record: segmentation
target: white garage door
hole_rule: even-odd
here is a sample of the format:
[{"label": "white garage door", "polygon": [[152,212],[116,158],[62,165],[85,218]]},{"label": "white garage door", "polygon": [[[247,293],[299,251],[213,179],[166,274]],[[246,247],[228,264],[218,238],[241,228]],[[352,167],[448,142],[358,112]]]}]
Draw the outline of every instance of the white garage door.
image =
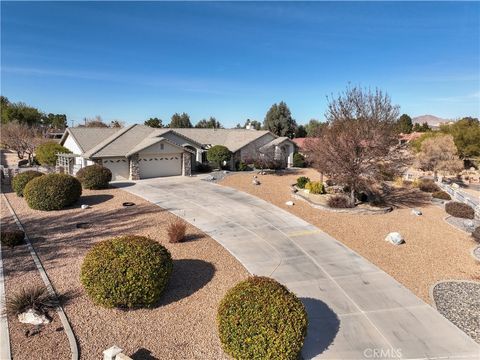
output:
[{"label": "white garage door", "polygon": [[181,163],[181,153],[174,153],[172,154],[160,154],[140,155],[139,160],[139,164],[140,178],[142,179],[146,178],[159,177],[180,175],[182,174]]},{"label": "white garage door", "polygon": [[113,158],[109,159],[104,159],[102,162],[103,166],[109,168],[112,173],[112,179],[113,181],[124,180],[128,180],[129,178],[129,167],[128,160],[125,158]]}]

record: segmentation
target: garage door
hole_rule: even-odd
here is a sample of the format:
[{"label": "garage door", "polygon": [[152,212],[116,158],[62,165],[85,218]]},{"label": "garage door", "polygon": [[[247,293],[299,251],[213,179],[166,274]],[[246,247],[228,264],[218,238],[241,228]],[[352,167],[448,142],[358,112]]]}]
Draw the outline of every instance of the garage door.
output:
[{"label": "garage door", "polygon": [[182,174],[181,163],[181,153],[175,153],[173,154],[159,154],[141,155],[139,158],[139,164],[140,178],[142,179],[146,178],[159,177],[180,175]]},{"label": "garage door", "polygon": [[128,160],[124,158],[113,158],[109,159],[104,159],[102,162],[103,166],[109,168],[112,173],[112,179],[113,181],[124,180],[128,180],[129,178],[129,167]]}]

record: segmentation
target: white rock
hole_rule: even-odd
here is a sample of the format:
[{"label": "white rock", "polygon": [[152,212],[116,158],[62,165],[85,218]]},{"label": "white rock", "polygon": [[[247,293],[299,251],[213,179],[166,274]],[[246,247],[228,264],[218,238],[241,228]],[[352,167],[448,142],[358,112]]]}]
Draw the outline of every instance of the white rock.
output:
[{"label": "white rock", "polygon": [[228,174],[230,172],[226,170],[223,171],[224,174]]},{"label": "white rock", "polygon": [[34,325],[41,325],[50,323],[50,320],[44,315],[42,315],[38,313],[34,310],[33,309],[29,309],[29,310],[23,313],[18,315],[18,320],[22,323],[24,323]]},{"label": "white rock", "polygon": [[308,189],[304,189],[303,192],[307,194],[311,193],[310,192],[310,190]]},{"label": "white rock", "polygon": [[81,206],[82,209],[88,209],[89,207],[89,205],[83,204]]},{"label": "white rock", "polygon": [[475,228],[475,224],[473,220],[464,220],[464,226],[468,229],[474,230],[473,229]]},{"label": "white rock", "polygon": [[418,216],[422,215],[422,212],[420,210],[416,209],[412,209],[411,213],[414,215]]},{"label": "white rock", "polygon": [[400,233],[396,232],[390,232],[385,239],[385,241],[387,241],[395,245],[400,245],[404,243],[405,243],[405,241],[401,235]]},{"label": "white rock", "polygon": [[459,189],[459,185],[456,183],[454,183],[450,186],[455,189]]},{"label": "white rock", "polygon": [[294,204],[294,202],[292,201],[287,201],[285,204],[288,206],[293,206]]},{"label": "white rock", "polygon": [[253,179],[252,184],[255,185],[260,185],[260,183],[257,179]]}]

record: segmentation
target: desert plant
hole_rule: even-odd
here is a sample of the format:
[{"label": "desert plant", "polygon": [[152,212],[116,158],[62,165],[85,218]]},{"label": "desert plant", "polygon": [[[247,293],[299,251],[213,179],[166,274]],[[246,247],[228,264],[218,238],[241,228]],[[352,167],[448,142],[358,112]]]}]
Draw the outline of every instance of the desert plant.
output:
[{"label": "desert plant", "polygon": [[475,215],[474,209],[468,205],[464,203],[452,201],[453,202],[448,202],[445,206],[445,211],[450,215],[456,217],[468,219],[474,219]]},{"label": "desert plant", "polygon": [[19,197],[23,196],[23,192],[25,187],[29,181],[37,177],[44,175],[43,173],[36,171],[30,170],[23,172],[19,173],[13,178],[12,183],[12,187],[15,192]]},{"label": "desert plant", "polygon": [[306,189],[310,191],[311,194],[323,194],[325,193],[325,189],[323,183],[319,181],[309,181],[305,186]]},{"label": "desert plant", "polygon": [[125,308],[151,307],[156,304],[165,288],[173,268],[172,258],[168,250],[157,242],[146,237],[132,235],[113,238],[96,244],[85,256],[81,269],[81,281],[88,295],[94,303],[109,308],[115,307]]},{"label": "desert plant", "polygon": [[354,207],[354,205],[348,197],[343,195],[332,195],[327,201],[327,205],[332,208],[350,208]]},{"label": "desert plant", "polygon": [[182,242],[185,238],[186,230],[186,226],[185,222],[178,219],[175,219],[168,224],[167,231],[170,243],[175,243]]},{"label": "desert plant", "polygon": [[107,168],[97,164],[87,166],[79,170],[76,175],[77,179],[82,183],[83,188],[93,190],[104,189],[108,188],[110,182],[112,178],[112,172]]},{"label": "desert plant", "polygon": [[302,154],[295,152],[293,156],[293,166],[296,167],[304,168],[306,165],[305,158]]},{"label": "desert plant", "polygon": [[242,161],[238,162],[236,167],[237,171],[248,171],[252,170],[248,164]]},{"label": "desert plant", "polygon": [[477,226],[473,232],[472,231],[472,236],[476,242],[480,243],[480,226],[478,226],[478,228]]},{"label": "desert plant", "polygon": [[6,230],[2,229],[0,234],[1,240],[1,244],[5,246],[13,247],[15,246],[23,243],[25,236],[25,235],[24,231],[20,230]]},{"label": "desert plant", "polygon": [[304,189],[306,184],[310,182],[310,179],[308,177],[302,176],[298,178],[296,184],[298,188],[303,189]]},{"label": "desert plant", "polygon": [[228,291],[220,304],[217,316],[219,335],[225,352],[236,359],[297,359],[303,344],[307,328],[307,314],[301,301],[291,292],[281,284],[270,278],[254,276],[242,281]]},{"label": "desert plant", "polygon": [[50,294],[44,286],[35,286],[28,288],[23,288],[19,291],[6,298],[6,313],[15,316],[23,313],[31,309],[40,314],[46,315],[49,310],[54,310],[59,304],[59,303],[55,295]]},{"label": "desert plant", "polygon": [[76,202],[80,197],[82,193],[82,188],[80,183],[75,177],[65,174],[50,174],[38,177],[37,177],[28,182],[24,190],[24,196],[29,207],[33,209],[48,211],[62,209]]},{"label": "desert plant", "polygon": [[420,179],[418,182],[418,187],[421,191],[426,192],[432,193],[440,191],[440,189],[438,185],[431,179],[427,179],[423,178],[425,179]]},{"label": "desert plant", "polygon": [[451,197],[447,192],[443,191],[437,191],[433,193],[432,192],[432,197],[437,199],[446,200],[451,200]]},{"label": "desert plant", "polygon": [[55,166],[57,159],[57,154],[62,153],[71,153],[71,151],[58,143],[53,141],[49,141],[38,146],[35,151],[36,157],[40,164],[48,166]]}]

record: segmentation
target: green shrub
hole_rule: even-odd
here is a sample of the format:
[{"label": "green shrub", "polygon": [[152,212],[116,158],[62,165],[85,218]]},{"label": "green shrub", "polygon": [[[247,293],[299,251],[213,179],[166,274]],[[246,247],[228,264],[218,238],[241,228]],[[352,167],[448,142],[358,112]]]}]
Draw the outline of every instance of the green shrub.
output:
[{"label": "green shrub", "polygon": [[49,141],[37,147],[35,151],[36,155],[36,158],[41,165],[50,166],[55,166],[57,159],[57,153],[71,153],[71,151],[58,143],[53,141]]},{"label": "green shrub", "polygon": [[216,145],[207,150],[207,160],[220,168],[222,168],[224,162],[228,162],[231,158],[232,154],[228,148],[224,146],[220,145]]},{"label": "green shrub", "polygon": [[50,174],[38,177],[37,177],[28,182],[24,190],[24,196],[29,207],[33,209],[47,211],[56,210],[60,210],[76,202],[80,197],[82,193],[81,183],[74,177],[66,174]]},{"label": "green shrub", "polygon": [[302,168],[305,167],[306,163],[305,162],[305,157],[301,154],[296,152],[293,156],[293,165],[294,167],[298,167]]},{"label": "green shrub", "polygon": [[77,179],[82,183],[83,188],[93,190],[104,189],[108,188],[110,182],[112,178],[112,172],[107,168],[97,164],[87,166],[79,170],[76,175]]},{"label": "green shrub", "polygon": [[323,194],[325,193],[325,189],[323,183],[318,181],[309,181],[305,186],[306,189],[310,191],[311,194]]},{"label": "green shrub", "polygon": [[125,308],[152,307],[157,303],[168,282],[173,267],[173,263],[169,251],[159,243],[146,237],[136,236],[124,236],[103,241],[95,245],[86,255],[81,268],[81,281],[88,295],[95,304],[110,308],[114,307]]},{"label": "green shrub", "polygon": [[10,230],[12,231],[2,229],[0,234],[1,244],[5,246],[14,247],[14,246],[22,244],[24,241],[25,235],[24,231],[20,230]]},{"label": "green shrub", "polygon": [[310,179],[308,177],[302,176],[298,178],[297,177],[297,182],[296,184],[298,188],[303,189],[304,189],[306,184],[310,182]]},{"label": "green shrub", "polygon": [[434,198],[435,198],[443,200],[451,200],[451,197],[447,192],[443,191],[437,191],[432,194],[433,199]]},{"label": "green shrub", "polygon": [[15,192],[19,197],[23,196],[23,192],[25,187],[29,181],[37,177],[45,175],[43,173],[36,171],[30,170],[20,173],[19,173],[13,178],[12,183],[12,187]]},{"label": "green shrub", "polygon": [[470,219],[474,219],[475,215],[474,209],[468,205],[464,203],[452,201],[453,202],[448,202],[445,206],[445,211],[450,215],[456,217]]},{"label": "green shrub", "polygon": [[418,182],[418,187],[421,191],[425,192],[432,193],[436,192],[441,191],[437,184],[431,179],[420,179]]},{"label": "green shrub", "polygon": [[236,167],[237,171],[250,171],[252,170],[248,164],[242,161],[238,162]]},{"label": "green shrub", "polygon": [[204,173],[211,172],[212,170],[211,166],[208,164],[206,164],[198,162],[196,165],[196,171],[200,173]]},{"label": "green shrub", "polygon": [[349,197],[342,195],[332,195],[327,201],[327,205],[332,208],[353,208],[354,206],[351,201]]},{"label": "green shrub", "polygon": [[472,236],[476,242],[480,243],[480,226],[478,226],[478,228],[477,226],[473,232],[472,231]]},{"label": "green shrub", "polygon": [[226,353],[236,359],[298,359],[305,337],[308,323],[306,311],[302,303],[295,295],[282,285],[270,278],[255,276],[239,283],[227,292],[220,304],[217,316],[220,340]]}]

